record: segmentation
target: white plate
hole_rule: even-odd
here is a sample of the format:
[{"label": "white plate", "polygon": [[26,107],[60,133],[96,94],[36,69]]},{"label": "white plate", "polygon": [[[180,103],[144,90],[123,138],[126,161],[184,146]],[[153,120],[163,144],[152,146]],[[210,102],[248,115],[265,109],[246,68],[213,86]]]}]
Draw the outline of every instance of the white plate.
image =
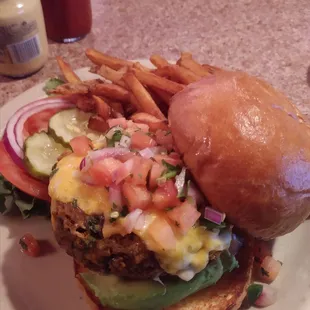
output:
[{"label": "white plate", "polygon": [[[19,252],[18,239],[26,232],[30,232],[40,239],[48,239],[57,247],[56,241],[54,239],[49,222],[41,219],[32,219],[26,220],[16,219],[0,216],[0,310],[84,310],[88,308],[79,291],[73,274],[72,259],[59,249],[55,254],[39,258],[29,258]],[[310,310],[310,247],[308,241],[310,234],[310,222],[309,220],[292,233],[276,240],[274,251],[275,257],[284,263],[280,275],[273,285],[278,288],[278,302],[267,309],[274,310]],[[3,106],[0,110],[0,134],[2,133],[9,117],[20,107],[35,100],[45,96],[43,90],[44,82],[28,90]],[[88,72],[87,67],[76,71],[82,79],[88,79],[98,77]],[[146,61],[142,61],[144,65],[151,65]]]}]

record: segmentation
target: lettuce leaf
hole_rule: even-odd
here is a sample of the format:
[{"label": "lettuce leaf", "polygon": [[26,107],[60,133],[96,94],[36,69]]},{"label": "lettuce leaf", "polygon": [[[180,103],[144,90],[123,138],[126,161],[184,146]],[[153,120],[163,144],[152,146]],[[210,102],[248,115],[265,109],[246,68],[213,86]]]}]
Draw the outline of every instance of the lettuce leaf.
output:
[{"label": "lettuce leaf", "polygon": [[35,198],[21,191],[8,181],[0,174],[0,213],[4,215],[13,215],[20,214],[24,219],[28,218],[33,215],[48,216],[50,215],[50,206],[48,202]]}]

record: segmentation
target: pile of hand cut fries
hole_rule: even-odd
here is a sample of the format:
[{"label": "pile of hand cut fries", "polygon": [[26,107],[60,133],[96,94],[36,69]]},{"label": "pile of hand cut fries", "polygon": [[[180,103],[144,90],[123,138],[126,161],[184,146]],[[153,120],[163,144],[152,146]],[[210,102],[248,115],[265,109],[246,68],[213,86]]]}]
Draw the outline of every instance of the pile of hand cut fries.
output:
[{"label": "pile of hand cut fries", "polygon": [[57,57],[57,61],[60,68],[67,83],[59,86],[50,92],[54,94],[61,95],[74,95],[76,106],[85,111],[93,111],[97,112],[96,119],[93,120],[99,128],[100,121],[111,117],[129,117],[136,112],[142,112],[150,114],[160,120],[165,121],[171,96],[184,89],[185,86],[196,81],[206,76],[214,74],[221,69],[205,64],[201,65],[193,59],[192,54],[186,52],[182,53],[180,59],[174,64],[169,63],[166,59],[158,55],[152,55],[149,60],[156,68],[152,69],[146,67],[140,63],[121,59],[107,55],[94,49],[86,49],[86,56],[95,64],[89,71],[95,73],[104,78],[86,81],[82,81],[74,72],[70,66],[61,57]]}]

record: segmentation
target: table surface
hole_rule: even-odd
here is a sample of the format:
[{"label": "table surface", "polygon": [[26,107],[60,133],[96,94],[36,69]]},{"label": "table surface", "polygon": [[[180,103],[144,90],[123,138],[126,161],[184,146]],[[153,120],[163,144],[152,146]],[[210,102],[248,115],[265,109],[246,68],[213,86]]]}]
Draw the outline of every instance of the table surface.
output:
[{"label": "table surface", "polygon": [[54,57],[60,55],[71,64],[74,69],[90,65],[83,51],[88,47],[93,47],[113,55],[129,59],[147,58],[154,53],[158,53],[169,59],[178,59],[180,51],[190,51],[198,61],[230,69],[238,69],[263,78],[285,93],[306,114],[310,113],[309,86],[310,72],[308,68],[310,64],[310,8],[308,0],[238,0],[234,1],[226,0],[159,0],[155,1],[149,0],[138,1],[134,0],[92,0],[93,12],[93,25],[92,32],[85,38],[77,43],[69,44],[60,44],[50,41],[48,61],[42,70],[26,79],[16,80],[0,77],[0,106],[34,85],[60,73]]}]

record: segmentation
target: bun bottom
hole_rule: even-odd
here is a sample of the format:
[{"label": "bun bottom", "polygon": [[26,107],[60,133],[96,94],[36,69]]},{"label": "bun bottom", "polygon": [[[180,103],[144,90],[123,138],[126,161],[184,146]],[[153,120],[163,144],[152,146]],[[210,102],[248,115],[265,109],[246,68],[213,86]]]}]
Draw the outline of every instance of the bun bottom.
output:
[{"label": "bun bottom", "polygon": [[[205,309],[220,310],[224,310],[228,309],[233,310],[238,310],[247,294],[247,289],[251,281],[254,256],[253,250],[254,250],[254,239],[248,239],[245,243],[246,245],[240,251],[237,256],[237,259],[239,263],[239,267],[230,273],[226,273],[215,285],[200,291],[186,298],[180,302],[165,309],[168,310],[201,310]],[[77,281],[78,279],[79,287],[85,292],[85,298],[89,305],[91,310],[114,310],[110,308],[102,306],[99,300],[86,285],[79,273],[87,271],[84,267],[75,262],[74,263],[74,270]]]}]

